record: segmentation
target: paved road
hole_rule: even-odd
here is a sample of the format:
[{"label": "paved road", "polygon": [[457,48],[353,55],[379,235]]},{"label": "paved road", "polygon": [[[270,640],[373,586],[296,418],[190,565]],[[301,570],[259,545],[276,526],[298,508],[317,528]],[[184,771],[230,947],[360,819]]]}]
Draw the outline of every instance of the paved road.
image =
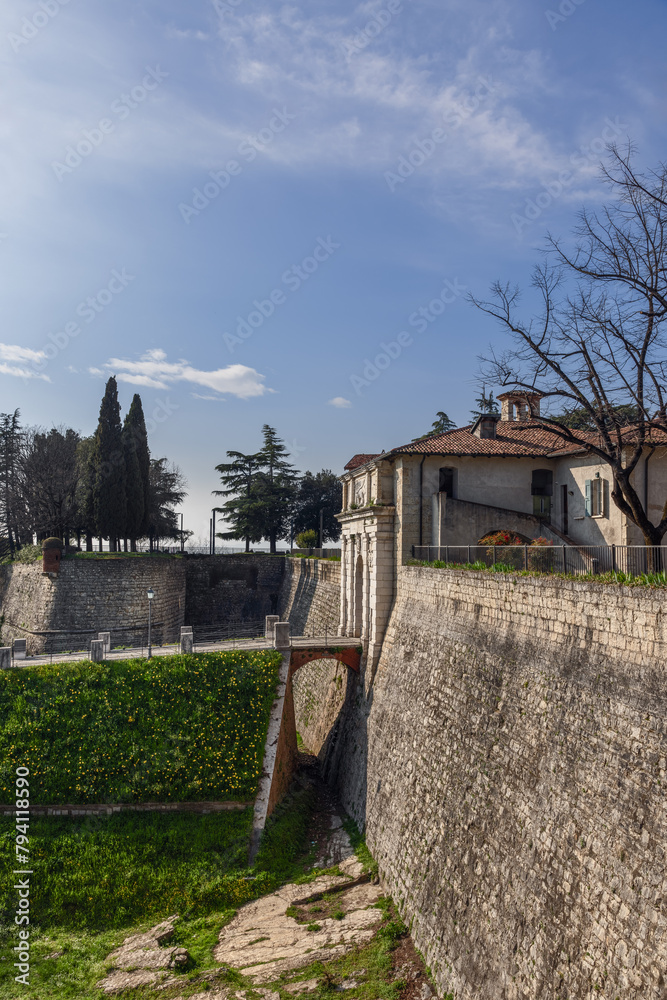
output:
[{"label": "paved road", "polygon": [[[220,642],[195,642],[194,652],[210,652],[236,650],[266,650],[274,648],[272,641],[261,637],[253,639],[237,639]],[[318,647],[324,648],[334,646],[339,647],[354,648],[360,645],[361,639],[331,635],[324,636],[291,637],[291,648],[307,649]],[[89,651],[83,650],[76,652],[69,652],[28,657],[26,660],[14,661],[13,666],[18,667],[89,660]],[[145,657],[148,649],[145,647],[112,649],[106,656],[106,660],[120,660]],[[152,656],[164,656],[178,654],[178,643],[161,646],[152,646]]]}]

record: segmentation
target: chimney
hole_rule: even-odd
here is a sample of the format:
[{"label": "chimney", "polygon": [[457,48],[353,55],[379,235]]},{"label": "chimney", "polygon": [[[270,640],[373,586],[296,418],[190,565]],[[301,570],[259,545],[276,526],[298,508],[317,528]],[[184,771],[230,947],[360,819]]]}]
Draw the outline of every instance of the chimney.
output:
[{"label": "chimney", "polygon": [[481,439],[496,439],[497,422],[500,418],[498,414],[490,413],[479,415],[472,429],[471,433]]}]

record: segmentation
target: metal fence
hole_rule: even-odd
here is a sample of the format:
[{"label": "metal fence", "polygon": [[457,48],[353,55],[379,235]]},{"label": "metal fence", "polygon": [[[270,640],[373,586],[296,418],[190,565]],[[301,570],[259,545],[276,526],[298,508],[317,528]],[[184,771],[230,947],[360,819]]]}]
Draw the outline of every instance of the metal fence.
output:
[{"label": "metal fence", "polygon": [[413,558],[428,562],[439,561],[455,565],[506,566],[513,570],[584,575],[599,575],[616,572],[634,576],[645,574],[665,573],[667,569],[667,546],[637,546],[619,545],[603,546],[529,545],[499,546],[487,545],[477,545],[413,546]]},{"label": "metal fence", "polygon": [[265,619],[247,621],[241,620],[230,621],[220,625],[193,627],[193,649],[202,651],[223,642],[241,643],[246,641],[263,639],[265,635]]}]

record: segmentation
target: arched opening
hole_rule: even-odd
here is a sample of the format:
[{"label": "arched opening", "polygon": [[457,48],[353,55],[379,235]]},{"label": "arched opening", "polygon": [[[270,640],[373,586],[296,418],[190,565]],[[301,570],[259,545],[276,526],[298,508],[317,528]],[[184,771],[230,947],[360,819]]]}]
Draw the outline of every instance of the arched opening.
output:
[{"label": "arched opening", "polygon": [[360,554],[357,559],[355,569],[354,592],[354,624],[353,637],[361,637],[362,633],[363,607],[363,559]]}]

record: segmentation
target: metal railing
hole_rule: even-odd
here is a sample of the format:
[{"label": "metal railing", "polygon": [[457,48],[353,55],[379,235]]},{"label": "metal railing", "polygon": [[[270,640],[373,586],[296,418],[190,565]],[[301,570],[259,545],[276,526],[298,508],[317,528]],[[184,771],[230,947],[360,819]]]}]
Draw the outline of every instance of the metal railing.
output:
[{"label": "metal railing", "polygon": [[500,546],[486,544],[475,545],[413,546],[413,559],[429,562],[440,561],[448,564],[461,565],[507,566],[513,570],[582,575],[600,575],[610,573],[621,573],[631,576],[660,573],[664,574],[667,569],[667,546],[641,546],[619,545],[602,546],[530,545]]}]

